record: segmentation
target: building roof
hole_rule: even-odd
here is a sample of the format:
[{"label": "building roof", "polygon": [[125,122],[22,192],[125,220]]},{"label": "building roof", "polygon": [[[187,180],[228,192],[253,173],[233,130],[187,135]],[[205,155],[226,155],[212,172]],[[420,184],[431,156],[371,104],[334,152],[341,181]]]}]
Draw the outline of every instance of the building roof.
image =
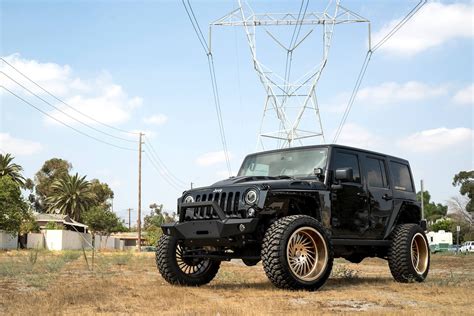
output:
[{"label": "building roof", "polygon": [[74,226],[88,228],[88,226],[72,219],[67,215],[57,214],[36,214],[35,217],[36,222],[52,222],[61,223],[65,225],[69,225]]},{"label": "building roof", "polygon": [[[113,237],[124,240],[126,239],[133,240],[138,240],[138,233],[136,232],[124,232],[120,233],[116,233],[111,235]],[[146,232],[142,232],[142,239],[141,237],[142,241],[146,235]]]}]

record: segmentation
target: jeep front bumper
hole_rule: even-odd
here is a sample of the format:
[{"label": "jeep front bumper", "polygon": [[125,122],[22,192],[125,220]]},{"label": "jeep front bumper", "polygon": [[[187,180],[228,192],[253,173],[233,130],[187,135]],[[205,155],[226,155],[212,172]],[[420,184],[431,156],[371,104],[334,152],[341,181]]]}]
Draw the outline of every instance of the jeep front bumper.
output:
[{"label": "jeep front bumper", "polygon": [[223,211],[217,203],[208,201],[210,202],[182,203],[180,210],[181,215],[186,209],[198,207],[212,207],[218,215],[218,219],[197,219],[185,221],[180,217],[181,221],[168,224],[163,224],[161,227],[165,235],[172,236],[184,241],[186,244],[201,245],[220,245],[246,242],[246,235],[253,234],[256,230],[259,218],[230,218],[225,215]]}]

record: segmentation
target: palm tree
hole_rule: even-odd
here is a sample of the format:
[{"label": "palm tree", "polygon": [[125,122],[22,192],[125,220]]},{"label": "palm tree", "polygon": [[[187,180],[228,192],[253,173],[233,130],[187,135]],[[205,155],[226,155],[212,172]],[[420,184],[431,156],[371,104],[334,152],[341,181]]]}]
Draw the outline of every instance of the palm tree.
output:
[{"label": "palm tree", "polygon": [[91,185],[89,181],[85,180],[86,177],[80,177],[77,173],[73,176],[67,174],[66,176],[52,184],[53,193],[45,199],[48,206],[47,213],[58,213],[70,216],[72,218],[79,221],[82,215],[94,201],[95,196],[91,190]]},{"label": "palm tree", "polygon": [[23,169],[20,165],[13,163],[14,157],[7,153],[8,154],[2,155],[4,154],[0,154],[0,177],[7,176],[8,176],[15,182],[22,186],[24,186],[25,182],[25,178],[23,177],[21,173]]}]

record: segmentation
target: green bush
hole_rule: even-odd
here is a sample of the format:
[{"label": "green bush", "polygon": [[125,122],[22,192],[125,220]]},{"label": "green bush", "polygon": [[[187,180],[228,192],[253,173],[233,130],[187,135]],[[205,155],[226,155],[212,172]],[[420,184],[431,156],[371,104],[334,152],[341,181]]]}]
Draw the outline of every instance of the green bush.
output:
[{"label": "green bush", "polygon": [[48,230],[62,230],[63,228],[64,227],[60,224],[55,223],[57,222],[49,222],[45,225],[45,229]]}]

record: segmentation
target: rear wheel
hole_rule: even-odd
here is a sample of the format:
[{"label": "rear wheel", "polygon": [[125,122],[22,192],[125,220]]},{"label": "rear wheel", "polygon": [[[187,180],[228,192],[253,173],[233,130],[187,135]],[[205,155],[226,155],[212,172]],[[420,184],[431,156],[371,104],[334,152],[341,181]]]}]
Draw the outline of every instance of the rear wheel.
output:
[{"label": "rear wheel", "polygon": [[331,242],[323,226],[315,219],[311,217],[302,215],[295,215],[282,218],[277,221],[270,226],[265,234],[262,247],[262,263],[267,276],[275,286],[286,289],[315,290],[322,286],[329,276],[332,268],[333,260],[333,250]]},{"label": "rear wheel", "polygon": [[156,253],[156,263],[159,270],[164,279],[171,284],[194,286],[199,286],[209,283],[216,275],[219,269],[220,262],[209,259],[195,258],[186,258],[184,254],[187,248],[181,245],[175,237],[164,235],[162,235],[159,241]]},{"label": "rear wheel", "polygon": [[424,281],[428,274],[430,262],[430,251],[428,245],[427,239],[424,232],[420,226],[415,224],[404,224],[396,226],[392,235],[392,243],[390,249],[388,258],[390,270],[393,276],[396,281],[405,283],[413,281],[421,282]]}]

